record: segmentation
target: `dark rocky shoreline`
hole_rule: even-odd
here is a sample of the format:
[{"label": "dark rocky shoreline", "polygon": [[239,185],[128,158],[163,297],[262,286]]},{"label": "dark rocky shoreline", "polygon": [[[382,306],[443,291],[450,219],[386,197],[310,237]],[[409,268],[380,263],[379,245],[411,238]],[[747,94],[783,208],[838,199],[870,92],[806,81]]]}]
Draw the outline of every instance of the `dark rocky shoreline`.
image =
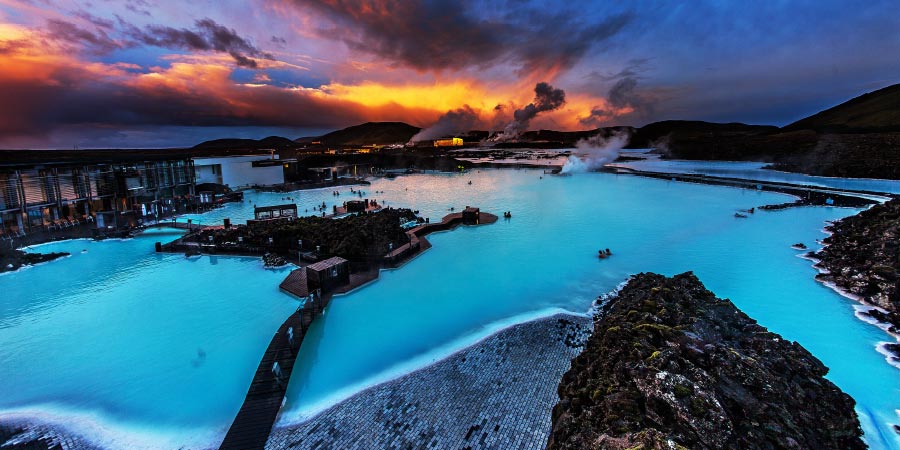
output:
[{"label": "dark rocky shoreline", "polygon": [[71,255],[65,252],[58,252],[42,254],[43,253],[27,253],[20,250],[0,250],[0,273],[16,271],[25,266],[29,266],[51,261],[63,257]]},{"label": "dark rocky shoreline", "polygon": [[[833,284],[840,289],[857,297],[862,303],[880,308],[871,310],[865,313],[879,322],[887,324],[889,331],[895,335],[900,335],[900,291],[897,286],[900,281],[900,198],[876,205],[856,215],[834,222],[825,229],[833,234],[824,240],[826,247],[811,256],[819,261],[815,266],[824,272],[816,277],[821,281]],[[896,361],[900,361],[896,344],[888,347],[894,353]]]},{"label": "dark rocky shoreline", "polygon": [[730,301],[718,299],[690,272],[670,278],[654,274],[640,274],[631,279],[617,296],[602,306],[592,336],[559,385],[560,400],[553,412],[553,426],[548,449],[610,448],[615,449],[635,448],[656,449],[689,448],[781,448],[866,449],[852,399],[824,377],[829,369],[802,347],[768,331],[740,311]]}]

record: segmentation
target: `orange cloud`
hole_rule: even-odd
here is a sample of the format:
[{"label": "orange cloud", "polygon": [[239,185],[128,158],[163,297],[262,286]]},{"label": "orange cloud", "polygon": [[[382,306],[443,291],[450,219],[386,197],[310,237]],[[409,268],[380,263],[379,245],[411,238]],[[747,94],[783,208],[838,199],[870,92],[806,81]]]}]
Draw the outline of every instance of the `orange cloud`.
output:
[{"label": "orange cloud", "polygon": [[[523,89],[524,80],[490,84],[464,77],[447,80],[412,77],[413,81],[363,81],[352,83],[335,82],[315,88],[276,86],[268,83],[264,71],[258,73],[252,84],[233,80],[235,67],[225,54],[168,55],[160,58],[170,66],[146,68],[132,63],[106,63],[85,61],[63,47],[36,38],[35,32],[21,26],[0,23],[0,99],[0,147],[14,136],[34,136],[52,132],[54,128],[84,125],[110,127],[170,125],[187,126],[282,126],[302,128],[338,128],[366,121],[403,121],[423,127],[430,125],[446,112],[469,106],[478,116],[482,128],[489,128],[519,106],[530,102],[531,86]],[[579,120],[602,100],[574,95],[563,109],[549,113],[534,124],[566,129],[584,129]],[[287,67],[278,61],[260,60],[261,65]],[[498,104],[510,106],[499,113],[493,109]]]}]

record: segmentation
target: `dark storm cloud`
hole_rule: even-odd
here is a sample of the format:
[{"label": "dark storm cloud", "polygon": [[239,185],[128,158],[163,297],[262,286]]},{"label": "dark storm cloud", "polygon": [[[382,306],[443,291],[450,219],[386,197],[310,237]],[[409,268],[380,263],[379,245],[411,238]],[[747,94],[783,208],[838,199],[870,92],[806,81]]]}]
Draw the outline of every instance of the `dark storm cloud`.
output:
[{"label": "dark storm cloud", "polygon": [[152,16],[149,9],[156,6],[145,0],[128,0],[126,3],[126,9],[134,13],[150,17]]},{"label": "dark storm cloud", "polygon": [[594,71],[586,75],[586,79],[591,83],[601,83],[619,80],[625,78],[639,78],[643,77],[645,73],[651,70],[649,64],[651,60],[648,58],[633,58],[627,62],[623,68],[617,72],[613,73],[605,73]]},{"label": "dark storm cloud", "polygon": [[195,51],[214,51],[229,54],[238,66],[248,68],[258,68],[256,59],[274,59],[273,55],[262,50],[234,30],[219,24],[209,18],[195,21],[195,29],[175,28],[158,25],[148,25],[142,30],[116,15],[118,27],[126,38],[117,40],[110,36],[117,31],[113,21],[100,18],[85,12],[79,12],[74,15],[95,25],[94,31],[83,28],[74,23],[56,19],[48,19],[42,34],[43,38],[86,49],[91,53],[102,54],[118,49],[147,45],[165,48]]},{"label": "dark storm cloud", "polygon": [[622,78],[615,83],[609,92],[608,97],[610,104],[617,107],[623,107],[631,104],[638,98],[635,94],[635,89],[638,83],[636,78],[630,76]]},{"label": "dark storm cloud", "polygon": [[[520,72],[566,69],[577,63],[592,47],[618,33],[630,20],[630,14],[618,13],[601,20],[584,21],[578,8],[551,13],[546,6],[533,7],[525,2],[493,2],[489,5],[477,4],[472,1],[420,0],[410,2],[397,0],[365,0],[361,2],[334,0],[285,0],[302,9],[312,9],[328,18],[335,26],[321,32],[323,36],[345,42],[351,49],[372,54],[419,70],[490,66],[497,62],[511,62]],[[485,15],[500,10],[501,14]]]},{"label": "dark storm cloud", "polygon": [[[644,118],[653,115],[657,99],[648,93],[643,93],[638,90],[638,80],[635,76],[628,74],[617,80],[609,90],[606,97],[608,108],[598,107],[591,108],[590,114],[586,117],[579,119],[580,123],[586,126],[597,126],[620,116],[622,110],[630,110],[627,115],[637,118]],[[622,74],[631,73],[623,70]]]},{"label": "dark storm cloud", "polygon": [[72,14],[76,17],[89,22],[95,26],[99,28],[109,29],[113,29],[114,25],[115,25],[114,21],[106,19],[93,15],[88,12],[84,11],[77,11]]},{"label": "dark storm cloud", "polygon": [[0,145],[7,146],[26,136],[33,140],[59,130],[95,127],[110,129],[163,126],[202,127],[236,127],[273,126],[330,129],[381,118],[396,119],[418,116],[423,112],[395,105],[383,107],[371,107],[348,101],[281,89],[273,86],[249,87],[234,84],[222,75],[208,74],[201,88],[186,91],[161,81],[145,84],[117,84],[100,80],[91,72],[70,66],[53,72],[48,79],[4,78],[0,75],[0,100],[18,107],[0,109]]},{"label": "dark storm cloud", "polygon": [[237,34],[235,30],[225,27],[208,18],[196,21],[194,29],[180,29],[158,25],[151,25],[141,29],[132,26],[128,27],[127,33],[131,39],[143,44],[166,48],[178,48],[186,50],[207,51],[214,51],[226,53],[232,56],[239,67],[255,68],[259,65],[253,58],[274,59],[271,54],[263,51],[244,38]]},{"label": "dark storm cloud", "polygon": [[70,22],[54,19],[48,19],[44,33],[45,38],[71,45],[80,45],[94,53],[105,53],[122,47],[122,44],[110,37],[107,32],[99,28],[95,31],[91,31],[80,27]]}]

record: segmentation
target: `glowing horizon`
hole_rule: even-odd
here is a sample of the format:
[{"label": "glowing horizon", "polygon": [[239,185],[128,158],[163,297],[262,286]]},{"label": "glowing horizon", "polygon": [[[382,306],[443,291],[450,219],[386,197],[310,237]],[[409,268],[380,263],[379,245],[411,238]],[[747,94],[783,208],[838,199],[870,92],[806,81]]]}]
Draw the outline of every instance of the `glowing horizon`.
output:
[{"label": "glowing horizon", "polygon": [[[862,93],[897,82],[900,62],[882,55],[899,53],[900,43],[880,38],[885,30],[900,28],[900,21],[887,0],[848,10],[841,2],[743,5],[696,2],[681,4],[637,2],[624,5],[600,2],[570,7],[529,1],[505,8],[491,0],[453,2],[434,0],[411,1],[369,0],[353,5],[327,0],[304,1],[280,0],[226,1],[214,10],[191,4],[177,5],[140,0],[92,4],[87,0],[30,2],[19,0],[0,0],[0,148],[153,147],[191,145],[210,138],[314,135],[370,121],[402,121],[423,128],[451,119],[485,130],[500,130],[535,98],[534,86],[543,81],[566,92],[564,104],[536,115],[527,125],[532,129],[584,130],[616,125],[639,125],[666,119],[729,121],[782,125]],[[800,13],[809,19],[802,25],[792,21]],[[839,43],[827,36],[845,36]]]}]

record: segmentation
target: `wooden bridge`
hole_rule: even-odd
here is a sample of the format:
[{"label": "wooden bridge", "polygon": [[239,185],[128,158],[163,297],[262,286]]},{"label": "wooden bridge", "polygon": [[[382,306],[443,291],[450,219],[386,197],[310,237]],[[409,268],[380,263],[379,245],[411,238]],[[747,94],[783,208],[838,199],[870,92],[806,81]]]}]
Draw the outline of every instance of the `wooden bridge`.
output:
[{"label": "wooden bridge", "polygon": [[247,450],[264,448],[283,402],[286,391],[295,363],[297,353],[308,330],[317,315],[321,313],[331,299],[331,295],[315,296],[296,311],[281,325],[268,346],[257,369],[244,402],[221,444],[220,449]]},{"label": "wooden bridge", "polygon": [[[272,428],[283,403],[287,388],[296,360],[297,353],[307,332],[315,319],[324,311],[332,297],[332,293],[309,292],[305,268],[299,268],[291,272],[280,285],[280,289],[307,301],[281,325],[268,346],[257,369],[244,402],[220,446],[224,450],[245,450],[264,449]],[[432,232],[450,229],[463,223],[463,214],[458,213],[448,215],[439,223],[420,225],[407,232],[411,242],[385,255],[384,264],[395,265],[430,247],[425,235]],[[350,274],[350,283],[334,289],[333,293],[346,293],[378,278],[380,268],[376,267],[366,271]],[[497,215],[480,212],[477,224],[489,224],[497,221]]]}]

